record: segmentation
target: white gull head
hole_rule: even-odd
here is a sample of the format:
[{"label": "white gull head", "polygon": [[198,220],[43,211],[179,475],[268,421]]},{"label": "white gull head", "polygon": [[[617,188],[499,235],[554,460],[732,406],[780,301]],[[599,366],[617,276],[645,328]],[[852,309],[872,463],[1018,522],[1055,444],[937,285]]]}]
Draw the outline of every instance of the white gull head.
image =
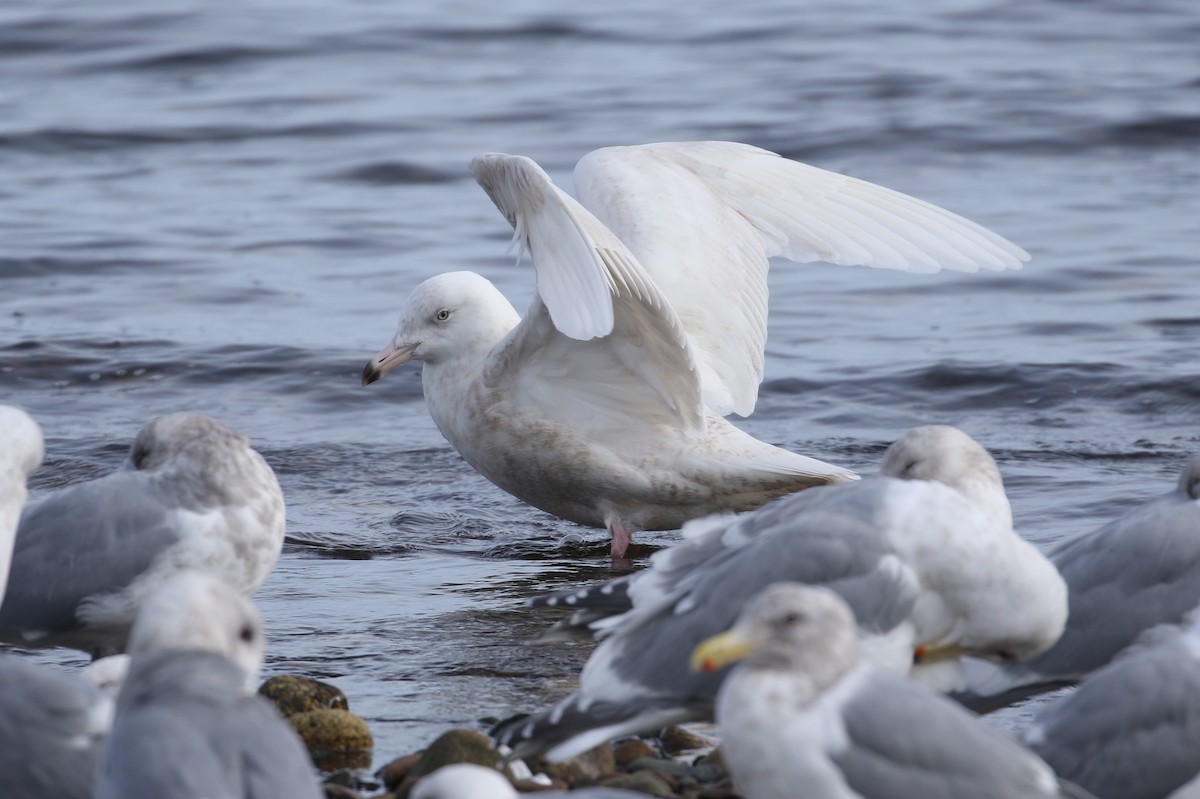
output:
[{"label": "white gull head", "polygon": [[139,656],[170,650],[193,650],[219,653],[240,667],[247,677],[247,685],[251,690],[264,660],[265,640],[261,617],[250,601],[216,575],[209,572],[190,570],[179,574],[148,597],[140,611],[130,634],[129,652],[135,662]]},{"label": "white gull head", "polygon": [[423,282],[413,291],[402,310],[396,333],[392,341],[369,362],[363,374],[363,384],[367,385],[379,379],[395,367],[410,360],[420,360],[431,366],[465,355],[474,355],[481,358],[518,324],[520,317],[509,302],[489,280],[473,272],[457,271],[438,275]]}]

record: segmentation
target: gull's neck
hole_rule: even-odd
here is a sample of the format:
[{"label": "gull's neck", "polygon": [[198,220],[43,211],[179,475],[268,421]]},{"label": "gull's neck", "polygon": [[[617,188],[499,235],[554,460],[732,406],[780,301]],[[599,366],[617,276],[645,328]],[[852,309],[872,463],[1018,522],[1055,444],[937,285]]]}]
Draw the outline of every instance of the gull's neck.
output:
[{"label": "gull's neck", "polygon": [[459,349],[451,356],[424,363],[422,373],[422,387],[428,410],[442,434],[461,451],[461,444],[471,437],[477,421],[475,417],[484,407],[474,396],[487,390],[485,373],[494,350],[509,331],[496,331],[494,337],[478,336],[469,345]]}]

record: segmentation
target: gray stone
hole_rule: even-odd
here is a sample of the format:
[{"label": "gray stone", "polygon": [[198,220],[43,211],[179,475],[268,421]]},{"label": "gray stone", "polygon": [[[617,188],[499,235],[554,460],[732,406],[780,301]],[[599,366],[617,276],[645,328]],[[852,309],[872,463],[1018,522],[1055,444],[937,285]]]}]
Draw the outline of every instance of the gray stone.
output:
[{"label": "gray stone", "polygon": [[687,775],[690,768],[688,764],[679,761],[651,758],[643,758],[630,762],[626,768],[628,772],[651,771],[659,774],[668,775],[677,780]]},{"label": "gray stone", "polygon": [[597,783],[605,787],[619,788],[646,794],[653,796],[666,797],[674,796],[674,792],[671,786],[661,775],[647,770],[626,774],[619,774],[605,779]]}]

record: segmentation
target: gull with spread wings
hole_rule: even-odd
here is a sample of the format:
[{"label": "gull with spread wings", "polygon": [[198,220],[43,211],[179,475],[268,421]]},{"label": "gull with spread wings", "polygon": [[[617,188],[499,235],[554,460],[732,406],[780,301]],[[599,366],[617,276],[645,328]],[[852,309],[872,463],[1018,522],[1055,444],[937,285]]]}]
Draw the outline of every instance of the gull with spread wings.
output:
[{"label": "gull with spread wings", "polygon": [[425,400],[438,428],[471,465],[503,490],[558,517],[611,531],[613,558],[624,558],[634,531],[678,528],[687,520],[715,512],[750,510],[775,497],[817,485],[856,479],[851,471],[759,441],[722,418],[752,412],[763,372],[769,257],[920,271],[1018,268],[1029,256],[1022,249],[967,219],[889,189],[790,160],[752,146],[729,142],[679,142],[599,149],[585,156],[574,169],[578,201],[554,185],[542,168],[526,157],[487,153],[471,161],[473,175],[513,226],[517,245],[533,257],[537,291],[524,318],[487,279],[469,271],[444,273],[419,284],[404,306],[395,338],[363,369],[364,386],[408,360],[422,360]]}]

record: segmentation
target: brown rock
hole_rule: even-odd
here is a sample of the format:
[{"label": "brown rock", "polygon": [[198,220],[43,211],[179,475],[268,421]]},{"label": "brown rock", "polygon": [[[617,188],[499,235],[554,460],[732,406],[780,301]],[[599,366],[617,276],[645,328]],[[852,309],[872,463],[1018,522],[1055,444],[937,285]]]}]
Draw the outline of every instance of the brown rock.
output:
[{"label": "brown rock", "polygon": [[285,717],[298,713],[320,709],[333,709],[348,710],[348,701],[343,692],[334,686],[309,678],[292,675],[277,675],[265,681],[258,689],[258,693],[272,702]]},{"label": "brown rock", "polygon": [[618,768],[624,768],[630,763],[641,758],[652,758],[656,756],[654,749],[644,741],[637,739],[628,739],[614,744],[613,751],[615,763]]},{"label": "brown rock", "polygon": [[397,796],[404,799],[417,780],[443,766],[455,763],[472,763],[496,769],[502,756],[491,746],[490,738],[481,733],[470,729],[458,728],[447,731],[437,738],[421,755],[418,761],[405,776],[396,790]]},{"label": "brown rock", "polygon": [[573,787],[580,783],[589,784],[614,773],[616,768],[612,744],[604,743],[587,752],[557,764],[542,762],[536,770],[531,763],[530,767],[536,774],[539,769],[553,779],[560,780]]},{"label": "brown rock", "polygon": [[417,764],[421,759],[423,751],[397,757],[376,771],[376,776],[380,778],[387,790],[393,790],[398,786]]},{"label": "brown rock", "polygon": [[373,739],[365,720],[344,710],[318,709],[290,715],[288,720],[303,740],[315,764],[321,771],[332,771],[340,768],[361,769],[370,767],[373,745]]},{"label": "brown rock", "polygon": [[362,799],[360,794],[352,789],[338,784],[326,783],[323,787],[326,799]]},{"label": "brown rock", "polygon": [[682,752],[710,748],[714,746],[712,742],[705,738],[681,727],[672,726],[662,732],[660,738],[663,748],[668,754],[675,755]]}]

